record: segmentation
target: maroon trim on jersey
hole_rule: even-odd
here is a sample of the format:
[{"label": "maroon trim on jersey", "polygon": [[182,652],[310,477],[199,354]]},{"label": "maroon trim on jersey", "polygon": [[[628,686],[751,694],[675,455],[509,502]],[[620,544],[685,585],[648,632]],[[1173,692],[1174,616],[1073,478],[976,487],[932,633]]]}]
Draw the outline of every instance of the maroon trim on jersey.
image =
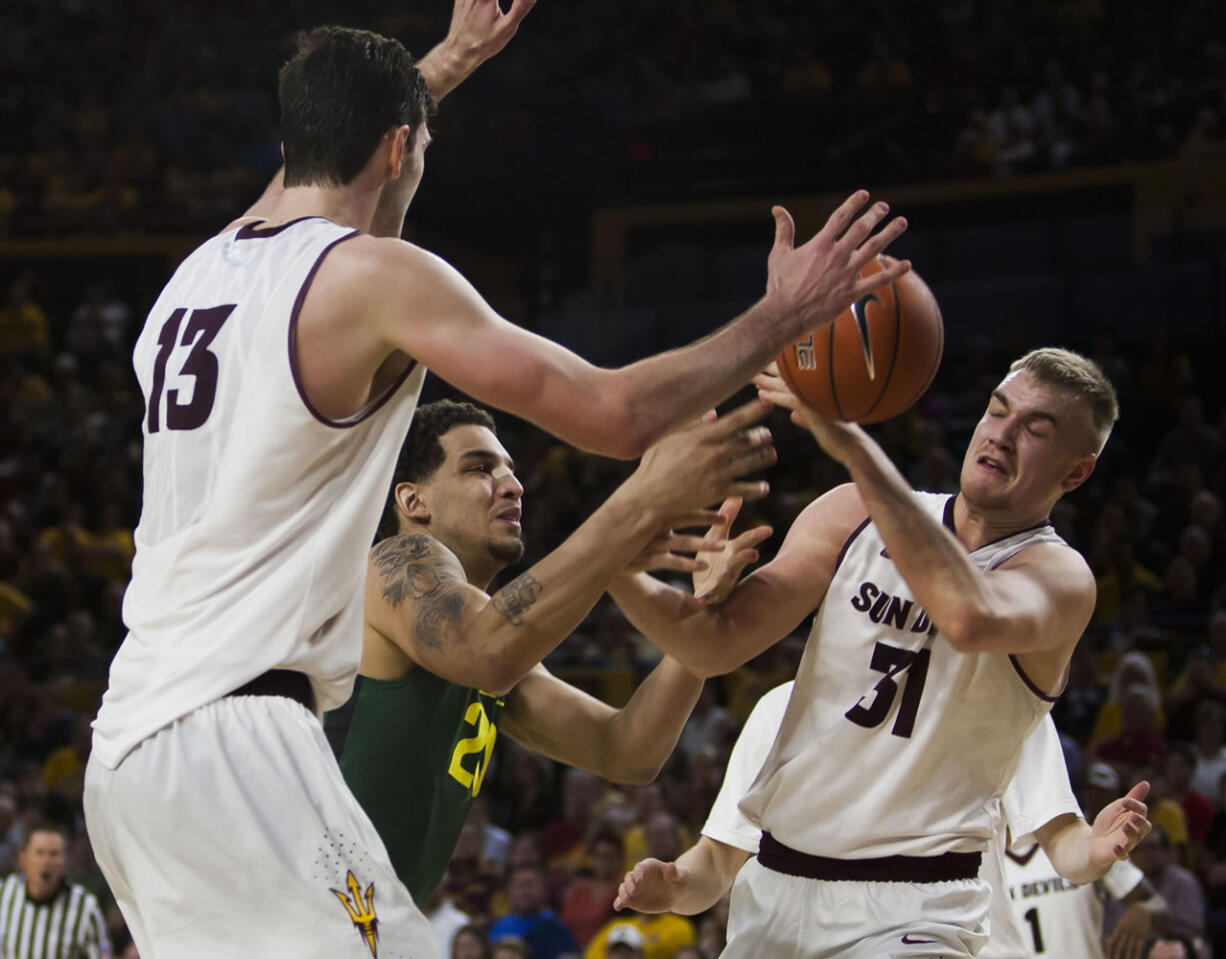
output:
[{"label": "maroon trim on jersey", "polygon": [[1016,672],[1030,691],[1043,701],[1051,703],[1056,702],[1067,684],[1068,672],[1067,667],[1058,691],[1054,694],[1049,695],[1042,691],[1023,670],[1015,654],[1009,654],[1009,659]]},{"label": "maroon trim on jersey", "polygon": [[320,254],[308,273],[294,302],[288,327],[288,356],[292,377],[297,391],[305,407],[317,421],[331,428],[346,429],[358,425],[373,415],[389,401],[408,378],[417,365],[417,361],[411,358],[404,371],[380,398],[369,404],[352,418],[341,421],[331,420],[316,409],[306,395],[296,360],[296,348],[298,321],[303,303],[316,274],[324,259],[335,246],[360,234],[360,231],[354,230],[329,244]]},{"label": "maroon trim on jersey", "polygon": [[323,217],[313,216],[307,216],[298,218],[276,226],[264,228],[259,228],[258,223],[266,222],[262,220],[253,223],[249,223],[239,228],[235,235],[235,240],[261,239],[274,236],[282,232],[291,226],[312,219],[324,219]]},{"label": "maroon trim on jersey", "polygon": [[1036,843],[1031,846],[1027,852],[1019,854],[1014,852],[1006,846],[1005,850],[1005,854],[1016,863],[1021,866],[1026,866],[1040,849],[1040,845]]},{"label": "maroon trim on jersey", "polygon": [[871,516],[864,519],[853,531],[848,537],[842,546],[837,556],[835,566],[832,572],[832,577],[838,570],[846,554],[854,541],[858,536],[871,522]]}]

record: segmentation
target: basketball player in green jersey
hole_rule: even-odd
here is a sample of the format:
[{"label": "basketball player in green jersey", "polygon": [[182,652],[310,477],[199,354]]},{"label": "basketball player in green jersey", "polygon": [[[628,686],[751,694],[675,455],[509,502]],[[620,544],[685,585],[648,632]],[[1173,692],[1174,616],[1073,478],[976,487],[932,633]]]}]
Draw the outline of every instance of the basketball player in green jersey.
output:
[{"label": "basketball player in green jersey", "polygon": [[550,674],[539,662],[577,626],[604,591],[610,577],[627,568],[693,571],[699,561],[673,552],[704,549],[701,537],[672,534],[671,529],[722,521],[718,514],[699,508],[728,496],[761,496],[766,485],[736,479],[774,461],[768,430],[752,425],[767,409],[757,403],[670,435],[648,451],[636,472],[560,547],[491,596],[484,591],[497,573],[523,555],[520,521],[522,488],[488,413],[470,404],[442,401],[419,408],[400,455],[392,497],[399,532],[377,543],[370,553],[366,590],[364,645],[357,686],[347,705],[328,716],[329,732],[347,782],[384,841],[395,869],[418,903],[426,902],[445,871],[470,805],[481,789],[498,731],[553,759],[616,781],[642,783],[652,780],[672,750],[698,697],[703,682],[666,657],[618,711]]}]

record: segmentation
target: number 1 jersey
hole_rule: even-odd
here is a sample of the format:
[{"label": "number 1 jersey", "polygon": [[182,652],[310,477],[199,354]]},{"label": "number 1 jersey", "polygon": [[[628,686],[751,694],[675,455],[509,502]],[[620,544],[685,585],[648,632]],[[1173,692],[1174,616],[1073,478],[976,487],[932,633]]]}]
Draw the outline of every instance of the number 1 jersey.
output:
[{"label": "number 1 jersey", "polygon": [[332,248],[357,232],[314,216],[267,229],[250,223],[206,241],[182,263],[156,301],[136,344],[133,363],[145,399],[142,514],[135,535],[136,553],[123,611],[128,633],[112,664],[108,689],[94,727],[94,753],[112,769],[141,739],[275,667],[309,675],[319,710],[335,707],[349,695],[361,650],[366,556],[385,502],[399,448],[414,412],[425,369],[413,363],[391,387],[344,421],[331,421],[309,405],[295,361],[298,314],[319,266]]},{"label": "number 1 jersey", "polygon": [[[981,851],[996,832],[1000,816],[998,798],[1012,777],[1022,745],[1053,701],[1033,686],[1011,655],[992,653],[959,653],[939,634],[892,562],[875,525],[867,520],[845,543],[829,588],[817,612],[779,734],[741,809],[749,819],[787,846],[812,855],[849,859]],[[1046,523],[986,545],[968,555],[978,568],[990,571],[1032,544],[1064,541]],[[952,529],[953,496],[916,492],[922,507]]]}]

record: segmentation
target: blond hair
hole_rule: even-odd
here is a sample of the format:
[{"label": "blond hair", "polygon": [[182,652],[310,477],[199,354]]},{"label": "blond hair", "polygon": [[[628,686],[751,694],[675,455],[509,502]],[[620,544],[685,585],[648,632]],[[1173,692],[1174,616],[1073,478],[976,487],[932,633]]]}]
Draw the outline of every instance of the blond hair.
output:
[{"label": "blond hair", "polygon": [[1011,364],[1010,373],[1024,371],[1040,382],[1072,393],[1085,400],[1089,408],[1097,446],[1096,452],[1101,452],[1119,415],[1118,399],[1114,388],[1100,367],[1091,359],[1064,348],[1047,347],[1030,351]]}]

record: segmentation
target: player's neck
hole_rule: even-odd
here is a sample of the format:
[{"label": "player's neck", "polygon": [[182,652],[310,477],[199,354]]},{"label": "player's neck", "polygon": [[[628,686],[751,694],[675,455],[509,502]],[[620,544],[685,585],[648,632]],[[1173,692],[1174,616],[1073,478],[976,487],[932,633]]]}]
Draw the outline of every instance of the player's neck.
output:
[{"label": "player's neck", "polygon": [[380,194],[351,187],[336,188],[311,185],[286,188],[267,218],[267,223],[272,226],[308,217],[324,217],[339,225],[369,232]]},{"label": "player's neck", "polygon": [[954,503],[953,518],[955,535],[969,552],[991,543],[1042,524],[1047,518],[1049,510],[1039,510],[1032,516],[1024,516],[1014,512],[1003,513],[980,509],[967,502],[965,495],[959,494]]}]

